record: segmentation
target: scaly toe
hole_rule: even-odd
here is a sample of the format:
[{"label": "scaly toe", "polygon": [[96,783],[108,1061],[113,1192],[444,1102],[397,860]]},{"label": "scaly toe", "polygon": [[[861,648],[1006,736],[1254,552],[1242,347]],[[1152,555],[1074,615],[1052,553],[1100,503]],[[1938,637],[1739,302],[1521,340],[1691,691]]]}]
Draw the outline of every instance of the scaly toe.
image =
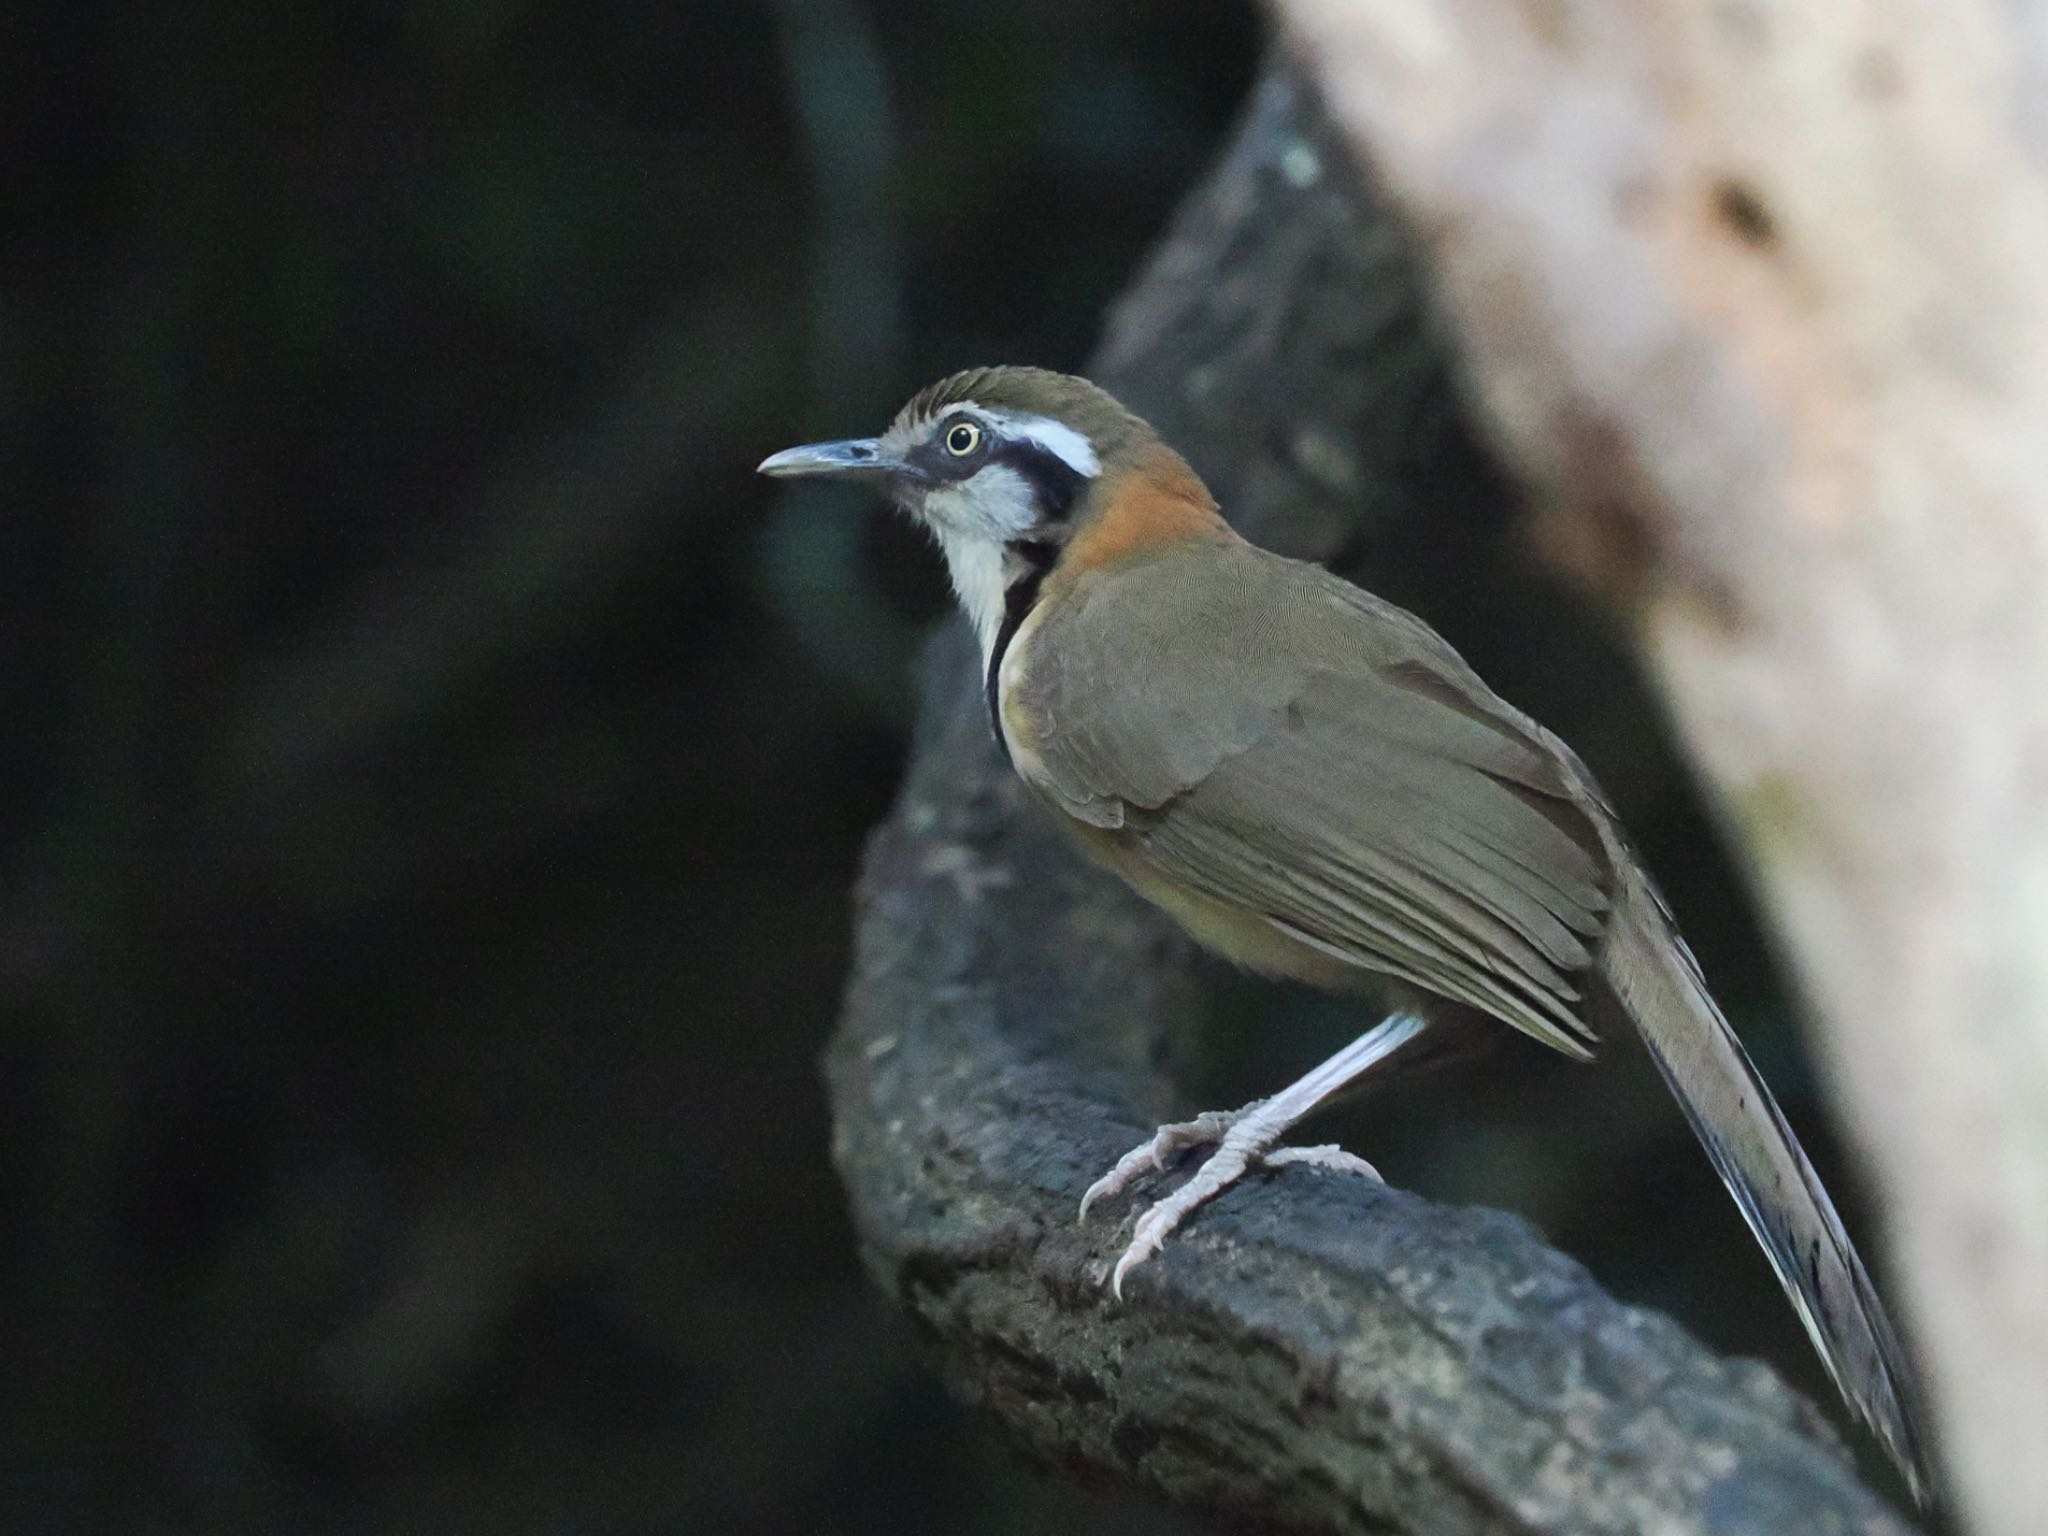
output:
[{"label": "scaly toe", "polygon": [[1361,1176],[1377,1183],[1385,1183],[1384,1178],[1371,1163],[1332,1144],[1310,1147],[1279,1147],[1267,1152],[1261,1160],[1268,1168],[1295,1165],[1321,1168],[1329,1171]]},{"label": "scaly toe", "polygon": [[1231,1127],[1245,1111],[1206,1111],[1190,1121],[1160,1125],[1152,1137],[1125,1153],[1109,1171],[1095,1181],[1083,1195],[1079,1214],[1084,1221],[1094,1202],[1120,1194],[1147,1171],[1164,1171],[1169,1160],[1188,1148],[1222,1142]]}]

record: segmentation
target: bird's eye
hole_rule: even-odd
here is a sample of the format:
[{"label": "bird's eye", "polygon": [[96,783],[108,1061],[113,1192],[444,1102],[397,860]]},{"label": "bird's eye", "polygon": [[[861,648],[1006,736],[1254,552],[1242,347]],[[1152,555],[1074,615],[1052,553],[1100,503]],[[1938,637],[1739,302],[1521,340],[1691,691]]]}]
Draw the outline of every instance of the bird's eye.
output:
[{"label": "bird's eye", "polygon": [[971,454],[980,446],[982,439],[982,430],[971,422],[961,421],[952,425],[945,434],[944,442],[949,452],[956,456],[964,457]]}]

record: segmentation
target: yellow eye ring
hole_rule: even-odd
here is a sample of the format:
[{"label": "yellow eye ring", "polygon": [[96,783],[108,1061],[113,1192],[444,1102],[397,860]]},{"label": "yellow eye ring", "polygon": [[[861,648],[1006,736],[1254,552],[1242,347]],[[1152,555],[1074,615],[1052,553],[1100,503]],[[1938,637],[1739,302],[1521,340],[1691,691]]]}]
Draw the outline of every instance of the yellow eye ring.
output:
[{"label": "yellow eye ring", "polygon": [[982,433],[979,427],[968,421],[955,422],[947,431],[944,440],[947,450],[954,455],[962,457],[972,454],[981,444]]}]

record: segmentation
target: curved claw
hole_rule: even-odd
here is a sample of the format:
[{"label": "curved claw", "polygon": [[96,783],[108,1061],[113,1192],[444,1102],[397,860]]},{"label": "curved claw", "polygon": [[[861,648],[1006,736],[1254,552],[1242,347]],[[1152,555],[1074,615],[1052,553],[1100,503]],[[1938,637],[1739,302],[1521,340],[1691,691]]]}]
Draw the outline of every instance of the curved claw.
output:
[{"label": "curved claw", "polygon": [[1092,1205],[1096,1200],[1120,1193],[1143,1171],[1148,1161],[1158,1166],[1154,1149],[1156,1137],[1128,1152],[1108,1171],[1094,1182],[1082,1196],[1079,1213],[1080,1219],[1085,1220]]},{"label": "curved claw", "polygon": [[1132,1249],[1127,1249],[1114,1268],[1110,1280],[1110,1285],[1114,1298],[1120,1303],[1123,1299],[1123,1283],[1125,1275],[1142,1259],[1134,1258]]}]

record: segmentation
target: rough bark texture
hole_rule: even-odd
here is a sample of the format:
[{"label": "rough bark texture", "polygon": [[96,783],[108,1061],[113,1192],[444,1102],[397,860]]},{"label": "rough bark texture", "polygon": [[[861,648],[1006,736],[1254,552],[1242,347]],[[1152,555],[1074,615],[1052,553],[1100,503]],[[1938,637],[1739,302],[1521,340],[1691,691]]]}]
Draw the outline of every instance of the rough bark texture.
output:
[{"label": "rough bark texture", "polygon": [[[1129,1204],[1080,1224],[1074,1210],[1086,1184],[1171,1108],[1170,1065],[1196,1007],[1184,943],[1117,882],[1083,865],[994,755],[965,633],[949,626],[929,656],[920,742],[899,804],[872,844],[861,893],[856,976],[829,1060],[838,1156],[871,1269],[914,1321],[960,1392],[994,1412],[1039,1456],[1075,1470],[1129,1480],[1186,1507],[1289,1530],[1442,1533],[1900,1533],[1909,1528],[1856,1479],[1845,1453],[1816,1415],[1760,1365],[1716,1359],[1663,1318],[1618,1304],[1519,1221],[1300,1169],[1239,1185],[1133,1277],[1119,1306],[1102,1283],[1129,1230]],[[1357,192],[1329,126],[1284,75],[1263,85],[1237,144],[1116,318],[1096,372],[1186,445],[1248,533],[1295,553],[1331,555],[1435,454],[1430,394],[1441,382],[1402,242]]]},{"label": "rough bark texture", "polygon": [[2042,6],[1880,4],[1806,7],[1702,0],[1652,7],[1605,0],[1456,0],[1421,8],[1287,0],[1283,7],[1348,131],[1415,229],[1507,452],[1547,500],[1556,549],[1588,578],[1628,603],[1696,757],[1707,768],[1805,986],[1852,1123],[1881,1176],[1953,1475],[1978,1530],[2012,1536],[2039,1531],[2048,1499],[2048,962],[2048,283],[2048,119],[2041,110]]}]

